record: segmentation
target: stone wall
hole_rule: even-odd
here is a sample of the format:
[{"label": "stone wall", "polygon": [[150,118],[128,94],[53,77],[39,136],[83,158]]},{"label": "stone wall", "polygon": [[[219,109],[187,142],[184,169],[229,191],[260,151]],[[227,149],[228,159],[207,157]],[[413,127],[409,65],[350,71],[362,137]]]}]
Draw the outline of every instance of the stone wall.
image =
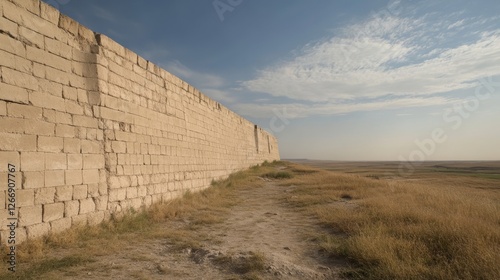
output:
[{"label": "stone wall", "polygon": [[[273,136],[204,95],[192,86],[101,34],[96,34],[43,2],[36,0],[0,0],[0,202],[0,235],[2,244],[8,238],[9,204],[8,179],[15,175],[16,194],[15,215],[18,219],[16,234],[17,242],[64,230],[78,224],[98,224],[114,213],[149,206],[153,203],[178,197],[187,190],[198,190],[208,187],[212,180],[226,177],[231,173],[265,161],[279,160],[277,141]],[[16,168],[9,178],[8,164]]]}]

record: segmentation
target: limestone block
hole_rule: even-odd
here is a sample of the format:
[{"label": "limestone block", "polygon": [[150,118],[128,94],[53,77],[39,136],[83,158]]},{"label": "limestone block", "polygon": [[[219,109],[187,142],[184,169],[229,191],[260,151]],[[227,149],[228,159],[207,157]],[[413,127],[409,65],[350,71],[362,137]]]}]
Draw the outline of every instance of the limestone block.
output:
[{"label": "limestone block", "polygon": [[73,186],[69,185],[67,186],[60,186],[56,187],[55,202],[59,202],[71,200],[73,197]]},{"label": "limestone block", "polygon": [[34,190],[32,189],[20,189],[16,190],[16,207],[23,207],[30,206],[34,206],[34,196],[35,198]]},{"label": "limestone block", "polygon": [[0,99],[14,102],[28,104],[29,100],[29,95],[27,89],[22,88],[14,86],[0,82]]},{"label": "limestone block", "polygon": [[43,205],[43,221],[44,223],[60,219],[64,217],[64,203],[60,202],[60,203],[47,204]]},{"label": "limestone block", "polygon": [[76,21],[65,15],[61,14],[60,14],[58,26],[62,29],[68,32],[73,35],[78,35],[78,31],[79,25]]},{"label": "limestone block", "polygon": [[68,75],[68,73],[63,70],[55,69],[51,67],[46,67],[45,70],[45,78],[50,81],[52,81],[59,84],[66,85],[74,86],[75,85],[70,82],[74,81],[72,79],[73,76]]},{"label": "limestone block", "polygon": [[65,170],[65,181],[66,185],[79,185],[83,183],[82,170]]},{"label": "limestone block", "polygon": [[12,21],[8,19],[1,17],[0,18],[0,29],[4,32],[9,34],[16,38],[18,37],[18,25]]},{"label": "limestone block", "polygon": [[[101,153],[101,143],[97,141],[83,140],[81,142],[81,149],[82,153],[87,154],[97,154]],[[88,130],[87,133],[88,135],[91,130]],[[84,162],[85,164],[85,160],[84,158]]]},{"label": "limestone block", "polygon": [[113,189],[109,190],[109,201],[111,202],[124,200],[126,197],[127,192],[126,189]]},{"label": "limestone block", "polygon": [[13,117],[31,119],[40,119],[42,116],[42,110],[43,109],[32,106],[15,103],[7,103],[7,115]]},{"label": "limestone block", "polygon": [[63,148],[63,138],[59,137],[55,137],[39,136],[38,139],[38,151],[40,151],[58,153],[62,152]]},{"label": "limestone block", "polygon": [[55,55],[44,50],[28,46],[26,48],[26,57],[28,60],[36,62],[56,69],[64,72],[65,73],[71,73],[71,60],[66,59],[57,55]]},{"label": "limestone block", "polygon": [[[77,103],[70,100],[65,100],[65,111],[73,115],[82,115],[84,114],[84,110],[82,107],[82,106]],[[63,93],[64,95],[64,90]]]},{"label": "limestone block", "polygon": [[21,41],[25,42],[31,46],[35,46],[42,49],[44,48],[44,36],[23,26],[19,26],[19,34]]},{"label": "limestone block", "polygon": [[[45,51],[46,50],[51,53],[61,57],[71,62],[72,58],[72,48],[68,45],[58,40],[46,37],[45,38],[44,43],[45,47]],[[64,69],[59,69],[62,70]]]},{"label": "limestone block", "polygon": [[22,43],[19,41],[10,37],[6,34],[4,34],[0,33],[0,49],[18,56],[24,58],[26,57],[26,50]]},{"label": "limestone block", "polygon": [[28,74],[8,68],[2,68],[2,79],[4,83],[9,84],[16,87],[24,88],[30,90],[38,90],[38,80],[34,77],[32,75]]},{"label": "limestone block", "polygon": [[72,220],[72,219],[68,217],[69,218],[64,218],[60,219],[50,222],[51,228],[51,232],[54,233],[59,233],[67,230],[71,228]]},{"label": "limestone block", "polygon": [[44,187],[46,188],[41,188],[35,189],[35,196],[34,201],[35,205],[51,203],[53,203],[55,198],[55,188],[50,188]]},{"label": "limestone block", "polygon": [[55,25],[57,25],[59,21],[60,11],[48,4],[42,1],[40,1],[40,16],[44,19],[50,22]]},{"label": "limestone block", "polygon": [[136,187],[130,187],[126,189],[127,191],[127,196],[126,194],[127,199],[130,199],[137,198],[138,194],[138,191]]},{"label": "limestone block", "polygon": [[40,223],[42,224],[38,224],[29,226],[26,227],[27,234],[27,238],[30,239],[35,239],[44,236],[48,234],[50,230],[50,224],[48,223]]},{"label": "limestone block", "polygon": [[74,186],[73,191],[73,198],[74,200],[81,199],[85,199],[89,196],[88,195],[87,185],[76,185],[78,186]]},{"label": "limestone block", "polygon": [[86,184],[90,184],[99,183],[100,178],[98,169],[85,169],[87,170],[83,170],[83,183]]},{"label": "limestone block", "polygon": [[98,123],[97,119],[91,117],[75,115],[74,117],[73,115],[73,125],[77,126],[93,128],[98,128]]},{"label": "limestone block", "polygon": [[[71,125],[72,123],[72,117],[70,114],[62,112],[56,112],[56,123],[61,124]],[[66,100],[64,100],[65,105],[66,107]],[[68,137],[70,137],[69,135]]]},{"label": "limestone block", "polygon": [[102,211],[107,210],[108,200],[108,196],[106,195],[102,196],[99,196],[94,199],[95,205],[97,211]]},{"label": "limestone block", "polygon": [[46,153],[45,156],[45,168],[48,170],[62,170],[67,169],[67,163],[66,154],[60,153]]},{"label": "limestone block", "polygon": [[[31,102],[33,106],[50,109],[52,109],[63,112],[65,109],[65,104],[64,99],[47,93],[37,92],[33,92],[29,94],[29,102]],[[66,75],[62,73],[58,73],[60,74],[55,74],[58,75]]]},{"label": "limestone block", "polygon": [[103,211],[98,211],[100,212],[95,212],[88,214],[88,224],[91,225],[95,225],[99,224],[104,221],[105,217],[105,212]]},{"label": "limestone block", "polygon": [[28,207],[23,207],[19,208],[18,214],[19,216],[19,227],[29,226],[31,225],[38,224],[42,222],[42,205],[38,205],[34,206]]},{"label": "limestone block", "polygon": [[79,206],[80,204],[78,200],[70,200],[72,201],[68,201],[64,202],[65,209],[64,216],[65,217],[73,217],[79,214]]},{"label": "limestone block", "polygon": [[0,117],[0,132],[17,133],[23,133],[24,131],[25,125],[25,121],[24,119],[14,118],[4,117]]},{"label": "limestone block", "polygon": [[88,215],[86,214],[81,214],[83,215],[73,216],[72,219],[72,226],[86,226],[88,223]]},{"label": "limestone block", "polygon": [[88,198],[86,199],[80,200],[80,214],[84,214],[93,212],[94,210],[95,212],[95,204],[92,198]]},{"label": "limestone block", "polygon": [[[79,139],[77,139],[72,138],[76,136],[75,127],[67,125],[61,124],[57,124],[55,128],[55,135],[58,137],[70,137],[64,139],[64,149],[66,153],[66,139],[77,140]],[[69,119],[71,120],[71,116]]]},{"label": "limestone block", "polygon": [[24,178],[23,183],[23,188],[26,189],[43,188],[45,185],[45,172],[41,171],[42,172],[24,172],[23,174]]},{"label": "limestone block", "polygon": [[52,187],[65,185],[64,184],[65,179],[64,174],[64,170],[49,170],[45,171],[45,186],[48,187]]},{"label": "limestone block", "polygon": [[83,169],[93,169],[104,168],[105,164],[105,162],[104,155],[100,154],[84,154],[83,157]]},{"label": "limestone block", "polygon": [[[69,154],[67,155],[68,165],[68,169],[73,170],[81,170],[83,167],[83,156],[80,154]],[[78,150],[77,152],[79,152]]]},{"label": "limestone block", "polygon": [[87,187],[88,196],[92,197],[96,197],[99,196],[99,184],[95,183],[96,184],[88,184]]}]

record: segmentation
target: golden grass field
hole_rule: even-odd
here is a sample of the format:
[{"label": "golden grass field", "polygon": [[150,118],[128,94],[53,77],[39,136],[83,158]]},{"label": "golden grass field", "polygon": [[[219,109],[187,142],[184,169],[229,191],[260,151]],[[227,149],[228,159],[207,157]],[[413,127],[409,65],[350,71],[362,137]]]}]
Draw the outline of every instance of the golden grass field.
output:
[{"label": "golden grass field", "polygon": [[[397,175],[397,163],[352,163],[309,161],[290,162],[285,161],[253,167],[243,172],[239,172],[203,191],[195,194],[187,193],[184,198],[157,205],[140,213],[131,213],[96,227],[75,229],[39,240],[27,242],[18,248],[18,260],[23,270],[14,276],[6,273],[5,260],[1,264],[0,279],[54,279],[62,269],[68,275],[74,267],[93,267],[97,270],[110,268],[93,263],[98,257],[120,251],[125,245],[161,239],[168,241],[179,249],[196,247],[211,238],[196,233],[196,229],[223,222],[233,207],[242,201],[235,193],[243,188],[259,190],[264,178],[279,186],[290,187],[278,199],[292,211],[298,211],[313,217],[322,229],[310,237],[311,247],[317,247],[334,262],[343,262],[341,277],[348,279],[500,279],[500,170],[500,164],[496,162],[457,162],[427,163],[417,168],[412,176],[402,177]],[[245,279],[258,279],[266,258],[257,256],[254,263],[246,265]],[[172,222],[190,220],[187,227],[172,227]],[[231,263],[231,259],[220,258],[224,266],[242,266],[242,264]]]},{"label": "golden grass field", "polygon": [[[288,199],[290,203],[315,214],[333,234],[324,236],[321,242],[327,251],[334,255],[343,255],[353,263],[353,269],[346,274],[352,278],[367,279],[500,279],[500,164],[496,162],[453,162],[427,163],[417,168],[412,176],[404,177],[397,176],[397,163],[351,163],[308,161],[302,163],[333,171],[319,171],[292,164],[291,169],[295,172],[308,174],[285,182],[299,186],[295,191],[296,195]],[[337,237],[340,232],[346,237]]]}]

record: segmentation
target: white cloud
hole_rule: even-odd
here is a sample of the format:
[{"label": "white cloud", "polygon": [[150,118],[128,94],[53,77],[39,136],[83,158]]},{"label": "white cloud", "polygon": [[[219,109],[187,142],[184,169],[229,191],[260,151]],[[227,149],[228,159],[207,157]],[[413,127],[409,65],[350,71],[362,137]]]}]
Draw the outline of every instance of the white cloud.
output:
[{"label": "white cloud", "polygon": [[204,73],[192,70],[184,65],[178,61],[174,61],[168,63],[164,65],[165,69],[172,72],[174,74],[185,80],[191,84],[201,89],[208,88],[208,89],[212,88],[216,88],[220,87],[224,85],[224,79],[216,75]]},{"label": "white cloud", "polygon": [[[416,19],[387,16],[377,16],[365,22],[344,28],[334,37],[304,47],[300,54],[279,65],[271,66],[260,71],[255,79],[242,82],[242,86],[248,91],[267,93],[275,97],[287,97],[297,101],[298,115],[341,113],[363,110],[376,110],[409,106],[426,106],[445,103],[450,101],[439,94],[475,87],[480,77],[500,75],[500,30],[485,31],[472,42],[460,42],[455,30],[468,21],[464,19],[452,21],[429,21],[430,15]],[[307,101],[322,105],[309,106],[300,104]],[[442,47],[451,40],[455,45]],[[248,110],[251,106],[246,105],[241,107]],[[379,100],[391,96],[383,101]]]}]

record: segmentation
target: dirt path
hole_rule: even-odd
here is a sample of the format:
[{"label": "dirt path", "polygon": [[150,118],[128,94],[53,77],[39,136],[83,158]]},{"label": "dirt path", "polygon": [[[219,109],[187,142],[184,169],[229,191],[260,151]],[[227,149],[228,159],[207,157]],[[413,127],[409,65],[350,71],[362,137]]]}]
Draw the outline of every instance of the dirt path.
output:
[{"label": "dirt path", "polygon": [[237,194],[243,201],[232,208],[228,218],[224,222],[200,227],[197,232],[200,236],[208,236],[200,247],[195,249],[173,250],[166,240],[157,240],[146,243],[133,244],[113,255],[101,255],[97,261],[86,266],[74,267],[69,271],[60,271],[58,276],[52,273],[47,277],[62,276],[73,279],[252,279],[338,279],[337,269],[318,253],[317,249],[307,238],[310,233],[319,229],[312,219],[283,205],[280,200],[290,187],[279,186],[272,182],[266,182],[264,186],[259,188],[240,190]]}]

